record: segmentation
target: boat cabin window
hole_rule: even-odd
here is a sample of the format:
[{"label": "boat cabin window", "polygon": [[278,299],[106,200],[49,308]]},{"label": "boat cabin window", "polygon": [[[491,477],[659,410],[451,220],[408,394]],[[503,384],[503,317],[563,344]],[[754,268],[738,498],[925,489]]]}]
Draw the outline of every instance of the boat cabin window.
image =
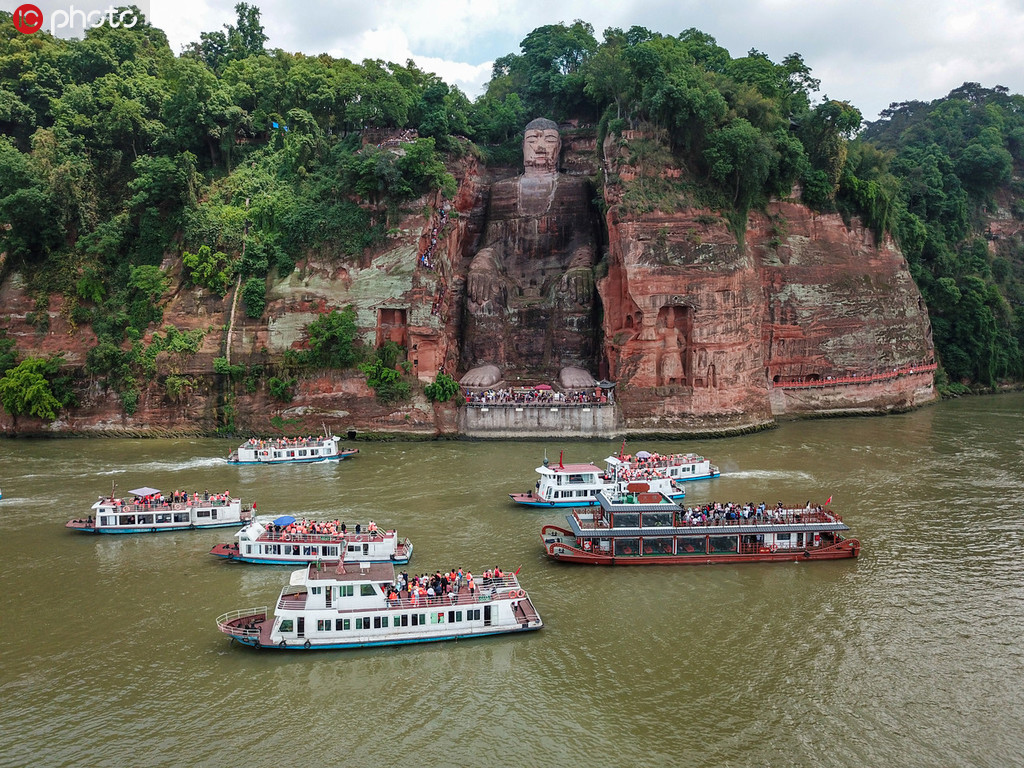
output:
[{"label": "boat cabin window", "polygon": [[171,522],[172,517],[170,513],[163,513],[155,515],[155,523],[167,523]]},{"label": "boat cabin window", "polygon": [[673,554],[673,541],[672,537],[657,537],[655,538],[644,538],[643,543],[643,555],[669,555]]},{"label": "boat cabin window", "polygon": [[372,584],[362,584],[360,590],[360,595],[365,597],[368,596],[373,596],[377,594],[376,587]]},{"label": "boat cabin window", "polygon": [[481,618],[481,609],[471,609],[466,611],[466,615],[467,621],[479,621]]},{"label": "boat cabin window", "polygon": [[188,523],[190,519],[188,512],[173,512],[173,518],[174,522],[179,523]]},{"label": "boat cabin window", "polygon": [[323,555],[326,557],[338,557],[338,547],[334,546],[324,546],[323,549]]},{"label": "boat cabin window", "polygon": [[643,527],[648,527],[673,526],[673,514],[670,510],[665,512],[647,513],[642,513],[642,523]]},{"label": "boat cabin window", "polygon": [[577,484],[593,482],[592,475],[576,474],[569,474],[567,479],[567,483],[572,484]]},{"label": "boat cabin window", "polygon": [[388,626],[388,616],[374,616],[374,629],[387,628]]},{"label": "boat cabin window", "polygon": [[135,515],[121,515],[119,521],[119,525],[135,525]]},{"label": "boat cabin window", "polygon": [[710,553],[715,553],[738,552],[738,536],[709,536]]},{"label": "boat cabin window", "polygon": [[300,449],[299,451],[299,455],[300,457],[304,457],[307,455],[307,451],[304,449]]},{"label": "boat cabin window", "polygon": [[335,620],[335,630],[340,631],[346,631],[350,630],[351,626],[350,619],[339,619],[341,618]]},{"label": "boat cabin window", "polygon": [[702,555],[706,553],[706,542],[705,537],[689,536],[685,537],[681,536],[677,540],[677,553],[681,555]]},{"label": "boat cabin window", "polygon": [[614,540],[614,554],[618,556],[623,555],[634,555],[638,553],[639,549],[639,539],[635,538],[622,538]]},{"label": "boat cabin window", "polygon": [[338,588],[339,597],[352,597],[354,593],[354,585],[340,585]]},{"label": "boat cabin window", "polygon": [[211,511],[208,509],[196,509],[196,517],[210,517]]},{"label": "boat cabin window", "polygon": [[638,527],[640,523],[640,515],[637,513],[623,513],[617,512],[613,514],[613,527]]},{"label": "boat cabin window", "polygon": [[775,537],[777,542],[784,542],[782,541],[789,542],[791,539],[791,533],[778,533]]},{"label": "boat cabin window", "polygon": [[107,516],[102,516],[100,520],[100,524],[106,526],[111,526],[116,525],[116,516],[111,515]]},{"label": "boat cabin window", "polygon": [[140,514],[137,518],[138,524],[152,524],[154,515],[150,514]]},{"label": "boat cabin window", "polygon": [[462,622],[463,613],[460,609],[460,611],[449,611],[449,617],[448,619],[449,623]]},{"label": "boat cabin window", "polygon": [[310,590],[311,594],[316,595],[320,595],[322,592],[323,588],[321,587],[315,586],[317,587],[311,587]]},{"label": "boat cabin window", "polygon": [[317,619],[317,632],[323,632],[330,631],[332,627],[332,619]]},{"label": "boat cabin window", "polygon": [[283,619],[280,626],[280,632],[290,632],[294,631],[293,619]]}]

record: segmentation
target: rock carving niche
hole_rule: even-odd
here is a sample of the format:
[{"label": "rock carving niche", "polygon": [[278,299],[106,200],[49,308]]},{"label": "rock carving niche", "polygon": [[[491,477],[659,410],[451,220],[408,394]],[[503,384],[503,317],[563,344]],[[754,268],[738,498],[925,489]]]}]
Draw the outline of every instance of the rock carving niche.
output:
[{"label": "rock carving niche", "polygon": [[393,341],[400,346],[408,349],[408,338],[407,313],[406,309],[394,308],[378,308],[376,335],[376,347],[380,348],[388,341]]},{"label": "rock carving niche", "polygon": [[661,339],[662,347],[658,355],[658,386],[684,386],[689,383],[688,358],[692,343],[693,311],[691,307],[679,305],[669,305],[660,308],[655,325],[655,330]]},{"label": "rock carving niche", "polygon": [[486,381],[482,371],[497,367],[504,376],[524,374],[553,376],[558,370],[573,366],[595,372],[597,361],[597,310],[593,270],[598,248],[598,220],[592,204],[593,192],[587,179],[558,172],[561,143],[557,123],[541,118],[527,124],[523,142],[524,174],[492,184],[479,248],[471,260],[466,277],[466,298],[461,350],[462,364],[469,369],[461,381],[471,387]]}]

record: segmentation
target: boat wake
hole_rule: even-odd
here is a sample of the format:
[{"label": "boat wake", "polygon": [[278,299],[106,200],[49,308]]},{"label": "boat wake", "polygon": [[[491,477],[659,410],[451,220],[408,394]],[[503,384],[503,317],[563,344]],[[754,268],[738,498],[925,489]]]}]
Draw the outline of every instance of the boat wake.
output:
[{"label": "boat wake", "polygon": [[809,473],[801,471],[756,470],[727,471],[723,470],[722,477],[728,475],[729,479],[743,479],[774,480],[789,479],[812,480],[813,476]]},{"label": "boat wake", "polygon": [[130,473],[135,474],[151,472],[168,472],[225,465],[224,459],[219,457],[200,457],[178,462],[160,461],[145,462],[135,465],[131,465],[95,472],[94,474],[110,476]]}]

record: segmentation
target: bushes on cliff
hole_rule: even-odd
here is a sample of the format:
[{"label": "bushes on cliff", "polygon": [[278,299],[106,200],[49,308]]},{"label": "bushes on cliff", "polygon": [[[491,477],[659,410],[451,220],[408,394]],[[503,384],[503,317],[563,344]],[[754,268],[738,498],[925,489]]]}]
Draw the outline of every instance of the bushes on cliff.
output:
[{"label": "bushes on cliff", "polygon": [[424,390],[428,399],[434,402],[447,402],[454,398],[461,390],[457,381],[443,371],[439,371],[433,383],[426,385]]},{"label": "bushes on cliff", "polygon": [[346,306],[340,313],[336,310],[323,314],[316,320],[306,326],[309,349],[292,355],[293,362],[312,367],[328,369],[332,368],[341,369],[349,368],[361,358],[362,352],[359,342],[359,332],[356,323],[356,312],[354,306]]},{"label": "bushes on cliff", "polygon": [[62,354],[48,358],[27,358],[15,367],[8,369],[0,380],[0,402],[8,413],[14,417],[25,415],[37,417],[49,421],[56,419],[60,410],[73,402],[74,398],[70,390],[70,378],[60,374],[60,367],[63,360]]}]

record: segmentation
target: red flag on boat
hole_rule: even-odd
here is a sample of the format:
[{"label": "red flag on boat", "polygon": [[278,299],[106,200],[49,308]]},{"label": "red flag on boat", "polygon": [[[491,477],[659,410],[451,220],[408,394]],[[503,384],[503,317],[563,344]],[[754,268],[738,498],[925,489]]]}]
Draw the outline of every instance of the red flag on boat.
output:
[{"label": "red flag on boat", "polygon": [[625,442],[626,442],[624,438],[620,447],[620,456],[619,454],[620,461],[624,455]]},{"label": "red flag on boat", "polygon": [[564,451],[560,451],[559,466],[560,469],[564,469],[563,460],[563,455]]},{"label": "red flag on boat", "polygon": [[518,567],[514,573],[514,575],[517,577],[519,575],[520,571],[523,566],[521,565],[519,568]]},{"label": "red flag on boat", "polygon": [[825,506],[827,506],[831,503],[832,499],[832,498],[831,494],[826,501],[825,504]]}]

